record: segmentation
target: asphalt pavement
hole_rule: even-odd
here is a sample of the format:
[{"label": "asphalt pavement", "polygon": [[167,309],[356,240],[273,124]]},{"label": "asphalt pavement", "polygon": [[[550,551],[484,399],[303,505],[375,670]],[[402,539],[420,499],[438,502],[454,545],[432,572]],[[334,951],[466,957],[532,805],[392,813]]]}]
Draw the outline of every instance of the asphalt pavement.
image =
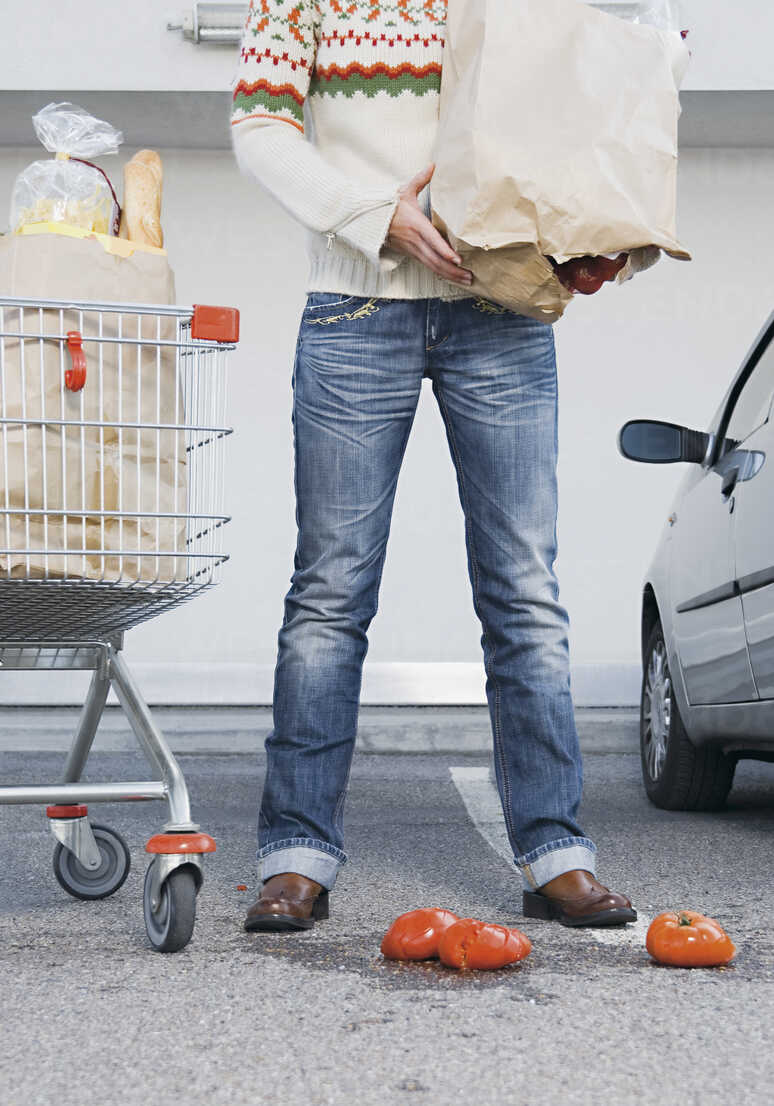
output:
[{"label": "asphalt pavement", "polygon": [[[123,833],[131,849],[132,871],[114,897],[92,904],[64,894],[51,871],[53,844],[40,808],[0,806],[0,839],[4,844],[0,884],[0,1100],[4,1106],[58,1106],[65,1095],[83,1105],[167,1103],[266,1106],[509,1104],[523,1106],[658,1103],[678,1099],[703,1106],[771,1102],[774,1071],[769,1028],[774,1010],[774,946],[769,855],[774,824],[774,765],[742,764],[727,810],[719,814],[665,813],[649,805],[641,788],[633,711],[578,712],[585,762],[584,828],[598,843],[602,882],[629,894],[641,915],[638,925],[621,930],[576,930],[520,917],[520,878],[503,854],[502,827],[488,777],[485,711],[381,711],[361,711],[361,746],[353,768],[346,823],[349,856],[331,898],[331,918],[304,935],[244,934],[241,919],[256,893],[255,818],[262,776],[267,713],[159,712],[178,749],[198,822],[217,839],[219,851],[207,858],[193,941],[180,953],[162,956],[147,945],[142,915],[144,843],[163,821],[163,808],[152,804],[100,805],[97,818]],[[382,960],[380,937],[397,913],[429,904],[522,928],[535,946],[525,962],[500,972],[461,974],[434,964],[398,964]],[[727,928],[740,951],[729,968],[689,971],[655,966],[643,948],[646,923],[659,911],[682,906],[713,914]],[[49,746],[73,718],[65,712],[0,713],[0,783],[56,780],[63,759]],[[142,778],[144,770],[114,714],[89,765],[88,779]]]}]

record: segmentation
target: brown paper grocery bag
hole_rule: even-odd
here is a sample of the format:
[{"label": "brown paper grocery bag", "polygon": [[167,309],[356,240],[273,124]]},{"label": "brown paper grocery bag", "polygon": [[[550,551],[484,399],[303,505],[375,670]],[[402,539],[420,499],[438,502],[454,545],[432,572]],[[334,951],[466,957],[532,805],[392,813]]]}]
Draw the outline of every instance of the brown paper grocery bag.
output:
[{"label": "brown paper grocery bag", "polygon": [[[0,575],[37,578],[67,576],[111,582],[168,583],[186,578],[186,557],[169,555],[185,552],[186,520],[155,516],[186,513],[185,431],[106,426],[105,422],[183,425],[183,401],[177,378],[175,347],[156,343],[176,340],[175,318],[131,313],[131,303],[167,305],[175,302],[174,276],[165,256],[136,250],[129,258],[110,254],[97,239],[47,234],[0,238],[0,296],[126,303],[126,312],[79,311],[75,308],[31,310],[0,306],[3,332],[0,365],[0,416],[11,421],[0,424],[0,532]],[[64,387],[64,372],[70,365],[70,355],[61,338],[69,330],[80,330],[87,361],[86,385],[76,393]]]},{"label": "brown paper grocery bag", "polygon": [[691,259],[676,235],[677,126],[680,110],[678,90],[688,51],[678,34],[628,22],[572,0],[449,0],[438,131],[433,156],[436,166],[431,186],[432,218],[475,275],[472,290],[514,310],[551,323],[558,319],[573,296],[560,284],[547,257],[561,263],[575,256],[632,253],[621,280],[651,265],[661,250],[679,259]]}]

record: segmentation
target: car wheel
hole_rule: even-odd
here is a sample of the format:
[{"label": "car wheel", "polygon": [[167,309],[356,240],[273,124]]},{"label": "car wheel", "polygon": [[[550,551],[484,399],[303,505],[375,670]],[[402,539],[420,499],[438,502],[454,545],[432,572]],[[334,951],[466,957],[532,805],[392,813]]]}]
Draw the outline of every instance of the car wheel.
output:
[{"label": "car wheel", "polygon": [[651,633],[645,653],[640,712],[640,741],[642,774],[647,797],[658,807],[671,810],[717,810],[723,806],[732,785],[736,760],[711,745],[696,746],[691,741],[685,729],[674,694],[662,627],[658,621]]}]

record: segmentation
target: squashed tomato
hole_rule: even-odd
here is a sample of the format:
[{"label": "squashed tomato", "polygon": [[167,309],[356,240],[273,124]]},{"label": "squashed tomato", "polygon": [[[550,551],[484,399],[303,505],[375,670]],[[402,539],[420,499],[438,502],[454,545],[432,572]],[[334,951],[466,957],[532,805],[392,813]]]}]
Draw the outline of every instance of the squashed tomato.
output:
[{"label": "squashed tomato", "polygon": [[419,960],[437,957],[439,940],[443,932],[457,921],[459,917],[448,910],[437,908],[423,908],[405,913],[395,919],[382,940],[381,951],[385,958],[403,960]]},{"label": "squashed tomato", "polygon": [[646,950],[657,961],[663,964],[682,967],[702,967],[717,966],[729,963],[736,953],[736,948],[727,934],[716,920],[689,909],[676,912],[665,912],[657,916],[650,925],[646,938]]},{"label": "squashed tomato", "polygon": [[439,944],[439,955],[442,963],[449,967],[464,969],[492,970],[523,960],[531,951],[532,946],[528,937],[516,929],[468,918],[459,920],[444,931]]}]

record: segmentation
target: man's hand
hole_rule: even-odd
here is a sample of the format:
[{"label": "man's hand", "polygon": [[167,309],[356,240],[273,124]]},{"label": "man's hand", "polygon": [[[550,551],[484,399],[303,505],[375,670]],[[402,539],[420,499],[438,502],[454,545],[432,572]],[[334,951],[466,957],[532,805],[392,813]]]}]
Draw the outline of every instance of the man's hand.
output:
[{"label": "man's hand", "polygon": [[395,210],[386,240],[388,246],[400,252],[416,258],[440,277],[464,285],[471,285],[473,273],[461,267],[461,259],[420,208],[416,195],[429,183],[436,166],[431,163],[428,168],[415,175],[400,191],[400,200]]}]

